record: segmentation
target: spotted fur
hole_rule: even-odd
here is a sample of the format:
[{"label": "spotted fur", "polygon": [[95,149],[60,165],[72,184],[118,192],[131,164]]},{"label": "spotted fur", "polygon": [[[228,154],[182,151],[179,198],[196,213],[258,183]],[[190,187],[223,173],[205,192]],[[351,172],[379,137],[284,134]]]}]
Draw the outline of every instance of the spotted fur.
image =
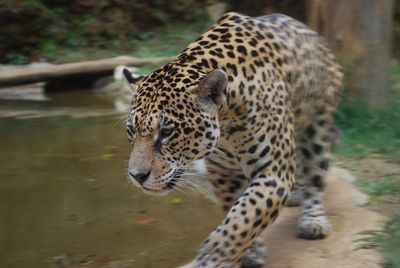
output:
[{"label": "spotted fur", "polygon": [[275,220],[288,198],[297,178],[296,190],[302,201],[302,214],[299,221],[299,235],[306,238],[321,238],[328,234],[330,227],[324,212],[322,196],[325,175],[329,165],[330,130],[340,93],[342,75],[332,55],[321,38],[301,23],[287,16],[278,14],[254,18],[235,13],[227,13],[218,22],[191,44],[172,61],[144,78],[135,90],[127,124],[127,131],[132,147],[129,165],[130,179],[149,194],[164,194],[179,185],[183,173],[197,160],[205,158],[209,169],[208,177],[227,215],[199,248],[193,267],[239,267],[252,263],[256,237]]}]

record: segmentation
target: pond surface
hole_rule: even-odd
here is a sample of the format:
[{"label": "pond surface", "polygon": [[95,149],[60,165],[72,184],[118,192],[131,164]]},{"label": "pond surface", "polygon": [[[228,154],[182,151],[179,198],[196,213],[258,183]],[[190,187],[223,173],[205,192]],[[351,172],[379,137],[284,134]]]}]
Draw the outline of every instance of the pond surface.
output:
[{"label": "pond surface", "polygon": [[140,190],[129,185],[125,173],[125,161],[130,153],[122,122],[125,114],[116,111],[113,100],[88,92],[56,93],[40,101],[18,100],[0,100],[0,267],[79,267],[72,264],[77,263],[82,267],[175,267],[193,258],[197,247],[223,216],[218,206],[199,193],[173,194],[163,197],[153,197],[142,194]]}]

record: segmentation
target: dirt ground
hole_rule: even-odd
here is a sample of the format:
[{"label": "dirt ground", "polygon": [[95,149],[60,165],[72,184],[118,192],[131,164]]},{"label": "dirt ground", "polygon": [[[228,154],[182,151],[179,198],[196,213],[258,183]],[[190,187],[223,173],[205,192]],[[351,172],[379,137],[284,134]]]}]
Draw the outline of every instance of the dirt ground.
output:
[{"label": "dirt ground", "polygon": [[[365,236],[364,232],[372,231],[381,229],[386,219],[386,217],[365,207],[368,202],[368,196],[358,190],[353,184],[355,178],[346,170],[339,168],[332,168],[329,173],[327,180],[327,185],[325,197],[327,213],[332,225],[332,232],[326,239],[320,240],[306,240],[298,238],[296,234],[296,225],[299,213],[299,207],[289,207],[285,208],[272,227],[263,234],[268,251],[268,260],[265,267],[270,268],[381,268],[382,257],[380,253],[372,249],[361,249],[362,242],[359,240]],[[183,268],[191,267],[191,264],[186,264]]]},{"label": "dirt ground", "polygon": [[362,232],[380,229],[386,218],[376,212],[370,210],[364,206],[367,202],[367,197],[358,190],[351,182],[355,180],[347,171],[337,168],[332,168],[327,179],[328,183],[326,190],[326,201],[327,213],[333,227],[330,236],[323,240],[305,240],[297,238],[295,227],[299,212],[299,208],[285,208],[273,227],[267,230],[265,234],[265,239],[269,254],[266,268],[370,268],[381,267],[380,265],[382,258],[380,254],[374,250],[370,249],[360,249],[361,242],[358,240],[363,237]]}]

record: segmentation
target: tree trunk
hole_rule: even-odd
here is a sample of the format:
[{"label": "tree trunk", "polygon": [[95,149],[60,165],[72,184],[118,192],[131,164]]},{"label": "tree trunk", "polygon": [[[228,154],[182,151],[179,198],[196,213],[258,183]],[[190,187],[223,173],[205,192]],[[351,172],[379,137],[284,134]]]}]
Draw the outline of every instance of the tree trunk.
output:
[{"label": "tree trunk", "polygon": [[345,68],[347,85],[349,90],[352,95],[366,100],[370,108],[376,110],[383,110],[387,107],[389,88],[390,51],[393,10],[393,0],[308,0],[308,22],[310,27],[322,34],[336,54]]}]

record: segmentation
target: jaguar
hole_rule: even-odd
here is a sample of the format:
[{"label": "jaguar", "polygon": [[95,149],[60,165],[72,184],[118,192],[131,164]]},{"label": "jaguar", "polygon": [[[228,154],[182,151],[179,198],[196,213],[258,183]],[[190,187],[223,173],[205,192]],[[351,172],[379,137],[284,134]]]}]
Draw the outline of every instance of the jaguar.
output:
[{"label": "jaguar", "polygon": [[170,62],[146,76],[135,77],[126,68],[123,72],[133,91],[133,95],[126,126],[131,148],[128,170],[129,179],[146,193],[154,195],[164,195],[184,183],[181,177],[199,160],[206,160],[208,176],[215,194],[225,212],[224,218],[200,246],[191,267],[260,267],[264,265],[266,254],[259,234],[274,222],[285,205],[301,205],[301,212],[297,227],[299,236],[308,239],[319,239],[328,235],[331,227],[324,210],[323,195],[326,174],[329,166],[332,129],[336,109],[340,99],[343,75],[331,52],[322,37],[297,20],[281,14],[253,17],[231,12],[224,15],[209,29]]}]

